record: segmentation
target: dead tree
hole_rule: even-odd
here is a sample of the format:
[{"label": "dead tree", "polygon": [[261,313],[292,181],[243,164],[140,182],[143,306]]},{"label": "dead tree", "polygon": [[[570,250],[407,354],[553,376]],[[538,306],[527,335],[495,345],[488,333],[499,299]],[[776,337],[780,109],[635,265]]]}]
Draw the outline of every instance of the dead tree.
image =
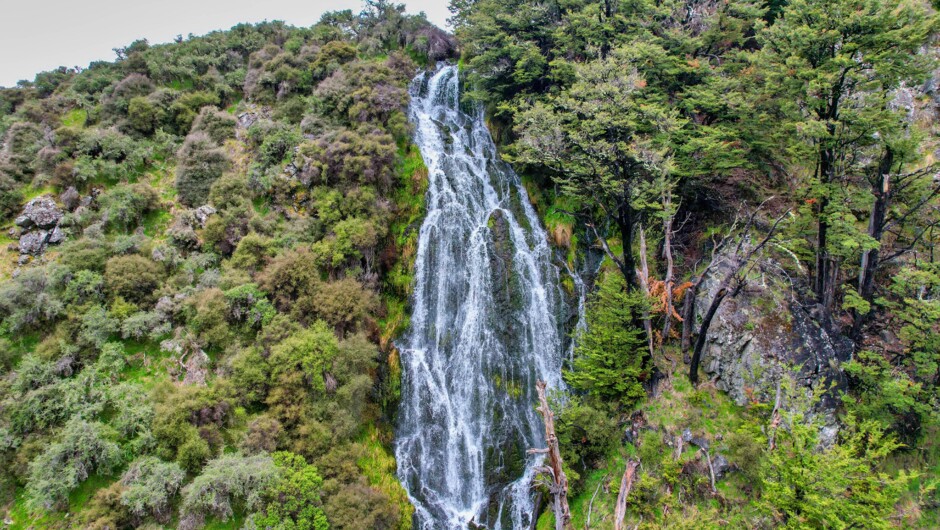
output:
[{"label": "dead tree", "polygon": [[536,385],[540,405],[537,409],[542,416],[545,424],[546,448],[542,449],[529,449],[528,454],[548,454],[548,466],[542,465],[536,469],[538,473],[547,477],[550,481],[548,487],[553,499],[552,507],[555,518],[555,530],[571,530],[571,516],[567,497],[568,489],[567,477],[563,469],[563,463],[554,426],[554,415],[549,406],[546,395],[546,382],[538,381]]},{"label": "dead tree", "polygon": [[[640,262],[641,266],[637,273],[640,285],[647,297],[651,296],[650,276],[647,258],[647,246],[646,242],[645,231],[642,225],[638,228],[640,244]],[[654,339],[652,329],[652,322],[649,310],[644,310],[642,317],[642,322],[647,338],[649,353],[649,359],[652,359],[654,352]]]},{"label": "dead tree", "polygon": [[714,243],[712,251],[712,257],[710,262],[700,274],[690,280],[691,285],[686,292],[683,305],[682,324],[681,349],[686,358],[685,362],[689,362],[688,354],[692,347],[692,338],[694,330],[695,314],[695,305],[698,295],[698,291],[702,282],[720,260],[720,254],[724,248],[732,239],[731,235],[735,232],[738,221],[737,217],[729,229],[728,234],[720,240]]},{"label": "dead tree", "polygon": [[[892,167],[896,164],[894,151],[889,146],[883,155],[873,175],[868,178],[874,198],[869,217],[868,235],[879,245],[863,251],[860,264],[857,291],[861,298],[870,304],[874,301],[875,289],[874,279],[879,266],[895,259],[912,250],[927,231],[940,221],[935,221],[917,231],[906,245],[899,245],[897,241],[906,223],[940,194],[940,179],[937,172],[940,166],[934,164],[913,172],[904,174],[891,172]],[[856,310],[852,333],[853,340],[859,341],[862,327],[870,313],[861,313]],[[915,196],[906,210],[898,211],[895,205],[899,197],[910,195],[913,189]],[[932,179],[932,184],[918,192],[917,188],[927,179]],[[891,246],[886,244],[886,234],[893,237]]]},{"label": "dead tree", "polygon": [[672,251],[672,244],[674,213],[672,207],[671,190],[668,189],[663,192],[663,206],[664,210],[663,227],[664,238],[663,245],[663,255],[666,266],[664,281],[665,297],[665,312],[662,333],[662,340],[661,351],[665,354],[665,345],[671,330],[672,320],[672,316],[675,311],[674,306],[674,263]]},{"label": "dead tree", "polygon": [[630,460],[627,464],[624,474],[622,478],[619,492],[615,507],[615,530],[623,530],[623,524],[626,513],[626,504],[627,498],[632,488],[634,481],[637,467],[639,466],[639,461],[635,460]]},{"label": "dead tree", "polygon": [[690,382],[694,385],[698,385],[698,370],[709,327],[723,300],[729,296],[733,297],[737,296],[747,283],[747,277],[756,263],[755,257],[772,238],[783,219],[789,214],[789,210],[775,220],[765,236],[759,243],[745,251],[745,246],[756,215],[760,208],[759,206],[750,216],[745,226],[739,242],[729,259],[731,263],[731,269],[725,275],[720,283],[716,292],[711,301],[702,321],[691,359],[689,376]]}]

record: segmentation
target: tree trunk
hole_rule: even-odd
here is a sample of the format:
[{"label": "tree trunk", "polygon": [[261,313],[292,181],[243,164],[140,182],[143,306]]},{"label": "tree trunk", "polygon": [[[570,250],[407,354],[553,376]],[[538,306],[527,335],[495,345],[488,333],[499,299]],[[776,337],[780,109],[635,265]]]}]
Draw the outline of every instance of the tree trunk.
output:
[{"label": "tree trunk", "polygon": [[[873,249],[863,251],[860,267],[858,285],[858,292],[862,299],[872,304],[874,296],[874,277],[879,264],[880,250],[886,222],[890,196],[890,170],[894,163],[894,154],[892,149],[888,147],[878,167],[878,174],[873,185],[874,200],[869,220],[868,235],[877,242],[879,246]],[[867,314],[860,314],[856,311],[852,335],[857,340]]]},{"label": "tree trunk", "polygon": [[[664,220],[664,246],[663,253],[666,264],[666,269],[664,281],[665,297],[665,313],[662,334],[662,352],[665,353],[665,345],[671,330],[672,316],[675,311],[673,299],[674,277],[674,266],[671,243],[672,239],[672,231],[673,217],[670,213]],[[671,201],[667,196],[664,197],[664,207],[668,212],[671,207]]]},{"label": "tree trunk", "polygon": [[[648,299],[651,295],[649,280],[649,269],[647,261],[647,248],[644,229],[641,224],[639,228],[640,248],[640,260],[641,268],[638,277],[641,286]],[[647,309],[642,316],[643,328],[647,336],[647,340],[649,352],[649,359],[651,360],[654,353],[654,340],[652,330],[652,325],[650,313]]]},{"label": "tree trunk", "polygon": [[[828,251],[828,231],[830,227],[828,222],[829,188],[835,179],[836,157],[835,149],[830,145],[820,145],[819,153],[818,175],[823,192],[819,199],[817,214],[818,225],[816,257],[816,290],[817,300],[823,304],[824,312],[827,318],[832,307],[832,297],[827,296],[829,292],[834,291],[834,286],[829,285],[838,274],[830,270],[832,266],[831,256]],[[841,92],[841,85],[833,88],[825,113],[819,117],[827,122],[827,144],[836,134],[836,129],[833,120],[837,119]]]},{"label": "tree trunk", "polygon": [[622,239],[621,270],[626,280],[628,287],[631,291],[636,289],[639,285],[636,272],[636,263],[632,252],[634,221],[634,214],[632,206],[629,203],[629,196],[624,201],[618,208],[616,223],[621,234]]},{"label": "tree trunk", "polygon": [[706,313],[698,333],[698,336],[690,363],[690,382],[694,385],[698,385],[698,370],[701,360],[702,353],[707,337],[708,330],[711,322],[719,307],[723,300],[728,295],[728,289],[726,285],[722,285],[712,300]]},{"label": "tree trunk", "polygon": [[691,279],[692,285],[686,290],[683,306],[683,314],[681,348],[683,355],[687,358],[692,345],[692,337],[695,315],[695,303],[697,299],[698,290],[703,277]]},{"label": "tree trunk", "polygon": [[626,501],[632,487],[635,477],[636,470],[640,463],[635,460],[630,460],[627,464],[624,474],[622,478],[619,492],[615,507],[615,530],[623,530],[623,524],[626,513]]},{"label": "tree trunk", "polygon": [[554,415],[548,404],[546,394],[546,382],[538,381],[536,385],[540,405],[536,410],[542,415],[545,425],[546,449],[531,449],[527,452],[531,454],[539,453],[548,455],[549,465],[541,467],[538,471],[551,479],[549,490],[553,497],[553,510],[555,517],[555,530],[571,530],[570,511],[567,497],[568,487],[567,478],[563,468],[563,463],[554,427]]}]

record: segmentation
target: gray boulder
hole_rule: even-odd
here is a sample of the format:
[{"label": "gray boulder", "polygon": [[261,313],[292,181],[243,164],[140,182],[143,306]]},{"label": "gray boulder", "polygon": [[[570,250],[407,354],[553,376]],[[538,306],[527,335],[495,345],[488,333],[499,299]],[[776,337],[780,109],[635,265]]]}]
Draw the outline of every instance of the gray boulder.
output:
[{"label": "gray boulder", "polygon": [[216,213],[218,211],[212,206],[207,204],[196,208],[193,212],[194,219],[198,223],[199,227],[204,227],[208,220],[210,216]]},{"label": "gray boulder", "polygon": [[44,229],[48,229],[54,227],[59,221],[63,214],[56,204],[53,198],[49,196],[40,196],[29,201],[26,205],[21,215],[15,219],[16,224],[22,227],[27,228],[34,226]]},{"label": "gray boulder", "polygon": [[48,238],[47,243],[55,245],[60,243],[65,240],[65,235],[63,231],[60,226],[56,226],[50,233]]},{"label": "gray boulder", "polygon": [[725,456],[720,454],[711,459],[711,463],[716,479],[719,480],[723,478],[731,469],[731,465]]},{"label": "gray boulder", "polygon": [[21,254],[36,255],[42,254],[46,247],[49,237],[49,232],[44,230],[37,230],[23,234],[19,240],[19,250]]}]

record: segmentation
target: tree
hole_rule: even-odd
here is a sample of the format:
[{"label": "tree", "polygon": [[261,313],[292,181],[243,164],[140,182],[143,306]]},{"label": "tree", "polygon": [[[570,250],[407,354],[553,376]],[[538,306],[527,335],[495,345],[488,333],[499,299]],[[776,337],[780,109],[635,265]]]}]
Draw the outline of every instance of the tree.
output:
[{"label": "tree", "polygon": [[124,488],[120,495],[121,503],[128,508],[135,517],[142,519],[151,515],[159,521],[167,522],[169,518],[170,501],[175,495],[185,479],[185,473],[181,467],[175,463],[164,462],[153,456],[145,456],[133,462],[122,476],[120,481]]},{"label": "tree", "polygon": [[[670,136],[682,121],[663,99],[663,94],[651,87],[648,78],[660,73],[649,65],[667,68],[672,60],[662,48],[653,43],[637,42],[615,50],[605,59],[574,66],[576,81],[566,91],[524,108],[516,115],[516,160],[548,168],[561,190],[582,203],[582,216],[610,259],[618,266],[631,291],[638,287],[633,245],[634,235],[639,219],[637,200],[642,189],[669,171]],[[605,227],[612,222],[620,236],[621,248],[618,255],[611,247]]]},{"label": "tree", "polygon": [[159,197],[156,191],[151,186],[139,183],[130,185],[118,185],[104,193],[98,198],[99,204],[104,218],[111,226],[126,230],[130,229],[142,220],[144,215],[156,208],[159,203]]},{"label": "tree", "polygon": [[600,283],[586,314],[587,328],[580,336],[576,347],[573,370],[565,373],[565,378],[572,388],[615,402],[626,408],[633,406],[646,396],[642,384],[648,377],[650,368],[647,364],[645,354],[646,346],[641,330],[636,327],[635,318],[647,305],[646,297],[638,292],[631,293],[626,290],[624,280],[618,275],[606,274]]},{"label": "tree", "polygon": [[797,146],[798,155],[814,161],[807,183],[815,226],[814,290],[817,298],[828,311],[832,309],[839,280],[839,268],[846,258],[845,250],[867,244],[854,227],[854,217],[846,208],[852,188],[849,184],[864,172],[868,154],[881,152],[891,132],[898,129],[903,118],[885,104],[896,88],[921,81],[929,66],[925,55],[917,53],[937,27],[937,17],[926,12],[920,4],[898,0],[795,0],[788,3],[773,24],[762,29],[758,35],[761,49],[758,65],[765,70],[768,87],[786,109],[789,120],[788,129],[806,140],[806,146]]},{"label": "tree", "polygon": [[198,477],[183,489],[183,497],[180,509],[180,529],[193,530],[202,526],[206,516],[211,515],[225,521],[233,516],[235,503],[243,503],[244,508],[250,512],[263,506],[264,495],[279,477],[280,472],[270,455],[264,454],[252,456],[243,456],[235,454],[226,454],[209,462]]},{"label": "tree", "polygon": [[272,377],[276,378],[293,370],[300,370],[311,390],[324,393],[327,389],[327,380],[333,378],[329,373],[332,369],[332,364],[339,351],[337,340],[327,324],[321,321],[316,321],[309,327],[291,336],[272,348],[270,360],[272,367]]},{"label": "tree", "polygon": [[873,422],[848,418],[848,427],[843,432],[840,442],[829,448],[819,449],[818,432],[820,425],[798,413],[785,413],[784,428],[777,430],[776,448],[769,451],[760,469],[761,495],[758,507],[778,524],[787,528],[858,528],[891,529],[890,516],[909,478],[904,472],[894,477],[880,470],[877,464],[900,445]]},{"label": "tree", "polygon": [[159,287],[162,275],[157,265],[153,261],[138,255],[129,255],[125,256],[115,256],[106,262],[104,278],[108,289],[112,297],[120,297],[133,302],[148,302],[154,298],[155,291]]}]

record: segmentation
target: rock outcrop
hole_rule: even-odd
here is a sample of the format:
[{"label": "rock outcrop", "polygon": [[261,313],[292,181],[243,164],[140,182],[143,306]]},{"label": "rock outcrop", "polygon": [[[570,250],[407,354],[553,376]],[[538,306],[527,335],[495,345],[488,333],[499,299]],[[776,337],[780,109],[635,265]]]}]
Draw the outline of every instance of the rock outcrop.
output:
[{"label": "rock outcrop", "polygon": [[51,196],[45,195],[30,200],[25,206],[20,216],[15,219],[15,224],[20,227],[18,248],[21,255],[21,262],[28,260],[30,256],[37,256],[45,252],[48,245],[55,245],[65,241],[65,234],[59,224],[64,214]]},{"label": "rock outcrop", "polygon": [[47,229],[55,227],[61,218],[62,214],[54,199],[48,195],[44,195],[33,199],[27,203],[21,215],[16,218],[15,223],[19,226],[25,229],[36,227],[43,229]]},{"label": "rock outcrop", "polygon": [[[718,388],[726,392],[739,406],[751,401],[774,403],[777,387],[782,377],[792,378],[796,389],[806,389],[833,386],[816,407],[827,417],[838,403],[838,395],[847,382],[840,366],[851,357],[852,345],[847,338],[829,332],[813,318],[813,308],[800,305],[786,279],[779,277],[769,266],[759,271],[760,279],[751,281],[737,297],[725,299],[712,322],[703,354],[702,367]],[[696,304],[696,317],[703,315],[730,265],[718,265],[703,281]],[[835,429],[828,429],[822,436],[835,435]]]}]

